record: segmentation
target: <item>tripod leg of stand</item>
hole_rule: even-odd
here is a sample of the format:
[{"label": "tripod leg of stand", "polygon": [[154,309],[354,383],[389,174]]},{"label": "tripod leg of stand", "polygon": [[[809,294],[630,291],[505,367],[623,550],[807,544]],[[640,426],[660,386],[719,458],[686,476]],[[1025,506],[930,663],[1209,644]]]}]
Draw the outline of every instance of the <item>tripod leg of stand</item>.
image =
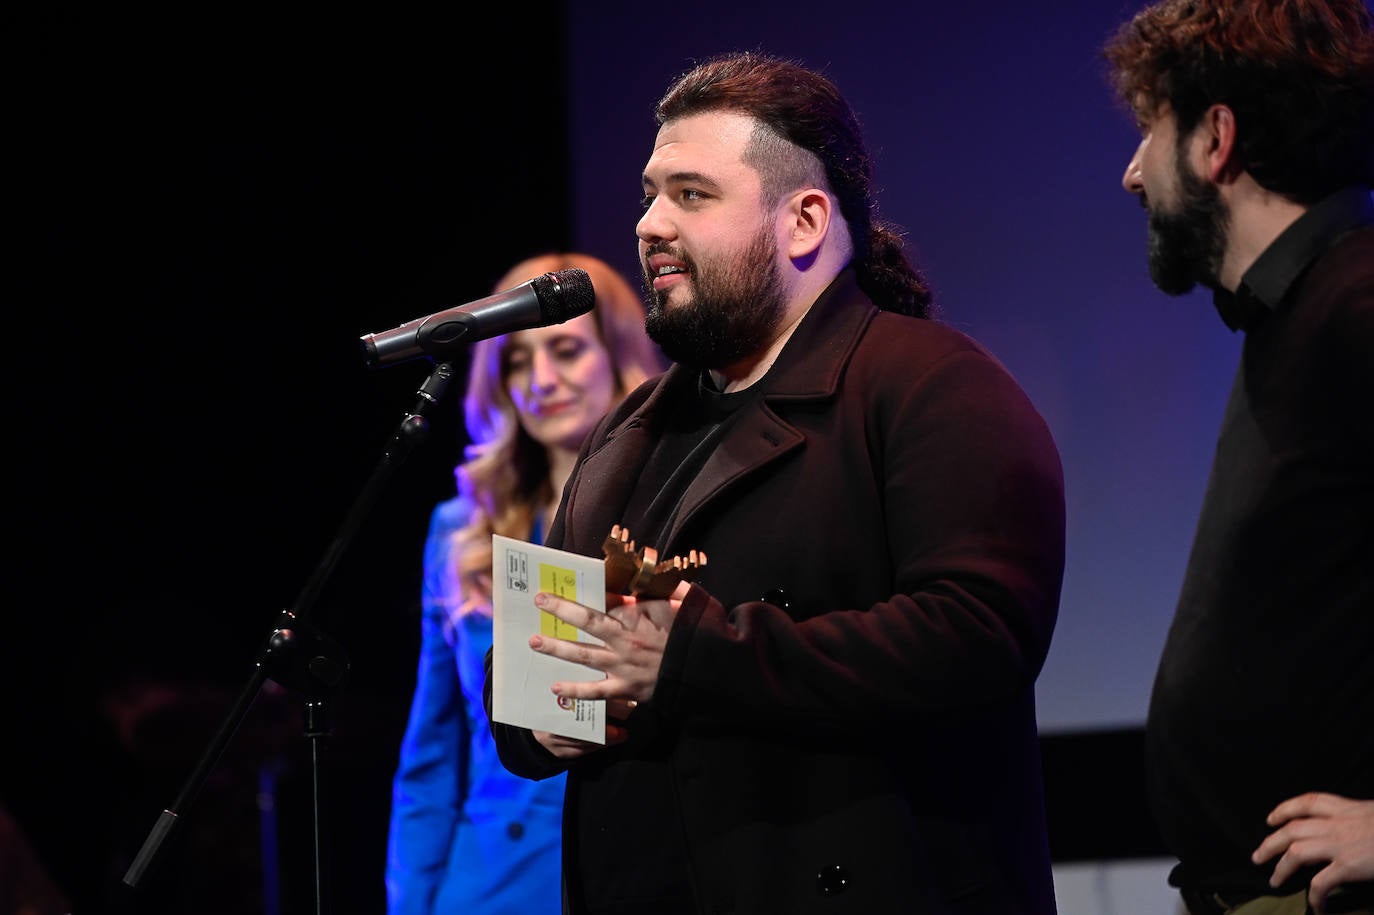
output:
[{"label": "tripod leg of stand", "polygon": [[311,776],[313,796],[314,824],[314,842],[316,858],[316,884],[315,891],[317,915],[323,915],[332,909],[328,898],[329,884],[327,877],[327,848],[325,814],[327,808],[324,802],[327,789],[324,778],[325,741],[329,734],[327,707],[324,699],[311,699],[306,706],[306,735],[311,743]]}]

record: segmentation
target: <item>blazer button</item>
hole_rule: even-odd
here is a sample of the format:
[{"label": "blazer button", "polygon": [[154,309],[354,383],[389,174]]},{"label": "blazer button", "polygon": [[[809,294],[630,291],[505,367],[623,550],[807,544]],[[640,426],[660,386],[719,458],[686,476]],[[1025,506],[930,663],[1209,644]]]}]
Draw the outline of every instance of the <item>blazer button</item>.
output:
[{"label": "blazer button", "polygon": [[822,896],[834,896],[845,892],[849,885],[849,876],[847,871],[844,867],[837,865],[831,865],[821,869],[817,875],[817,893]]},{"label": "blazer button", "polygon": [[789,596],[785,590],[778,588],[774,588],[769,590],[760,598],[763,602],[772,604],[779,607],[785,611],[790,611],[790,600]]},{"label": "blazer button", "polygon": [[509,838],[514,840],[518,840],[522,838],[525,831],[522,823],[518,822],[510,822],[506,828],[506,832]]}]

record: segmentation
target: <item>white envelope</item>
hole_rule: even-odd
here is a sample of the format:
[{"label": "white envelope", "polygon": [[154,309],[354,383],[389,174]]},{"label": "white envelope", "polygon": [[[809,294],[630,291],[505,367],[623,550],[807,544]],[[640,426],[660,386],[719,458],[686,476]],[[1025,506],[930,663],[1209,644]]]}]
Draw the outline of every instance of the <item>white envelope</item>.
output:
[{"label": "white envelope", "polygon": [[551,692],[553,682],[604,680],[605,674],[572,662],[540,654],[529,647],[528,639],[535,634],[600,645],[601,641],[536,608],[532,598],[542,590],[605,612],[605,567],[603,558],[583,556],[494,534],[493,539],[493,721],[605,744],[605,700],[562,699]]}]

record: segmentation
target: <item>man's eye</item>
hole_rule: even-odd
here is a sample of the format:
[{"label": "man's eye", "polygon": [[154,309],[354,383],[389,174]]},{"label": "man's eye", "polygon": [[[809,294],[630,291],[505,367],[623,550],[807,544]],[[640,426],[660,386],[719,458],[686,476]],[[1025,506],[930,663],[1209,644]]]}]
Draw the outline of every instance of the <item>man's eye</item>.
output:
[{"label": "man's eye", "polygon": [[647,210],[652,204],[655,198],[649,195],[644,195],[639,202],[642,209]]},{"label": "man's eye", "polygon": [[705,199],[705,194],[700,190],[692,188],[682,190],[681,195],[684,199],[692,201],[697,201]]}]

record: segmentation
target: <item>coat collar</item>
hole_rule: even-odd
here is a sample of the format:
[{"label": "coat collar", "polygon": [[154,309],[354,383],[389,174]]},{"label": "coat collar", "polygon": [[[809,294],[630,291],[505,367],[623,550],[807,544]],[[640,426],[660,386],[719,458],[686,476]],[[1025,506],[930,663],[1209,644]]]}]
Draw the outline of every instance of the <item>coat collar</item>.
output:
[{"label": "coat collar", "polygon": [[[852,266],[843,270],[819,297],[798,326],[767,374],[759,382],[761,396],[743,407],[686,492],[672,529],[658,548],[663,551],[679,551],[699,545],[676,543],[677,534],[705,506],[742,476],[756,471],[804,444],[804,435],[779,415],[788,403],[834,397],[852,352],[878,310],[858,286]],[[663,375],[639,407],[608,431],[603,442],[585,456],[565,510],[566,548],[589,555],[599,548],[612,525],[624,522],[620,516],[656,440],[657,419],[684,399],[696,397],[698,370],[675,364]]]},{"label": "coat collar", "polygon": [[878,311],[859,287],[854,267],[848,267],[839,274],[822,293],[804,317],[780,353],[772,369],[759,383],[764,385],[764,399],[828,397],[836,392],[844,368],[865,327]]}]

